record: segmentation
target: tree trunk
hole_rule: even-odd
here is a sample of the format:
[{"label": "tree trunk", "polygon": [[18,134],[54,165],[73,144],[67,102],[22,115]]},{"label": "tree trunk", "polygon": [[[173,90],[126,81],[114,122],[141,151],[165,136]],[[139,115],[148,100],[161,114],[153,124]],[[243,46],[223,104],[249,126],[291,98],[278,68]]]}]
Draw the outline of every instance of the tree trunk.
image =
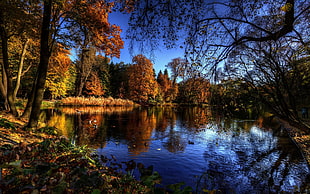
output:
[{"label": "tree trunk", "polygon": [[4,72],[3,72],[6,76],[7,91],[6,92],[7,94],[6,99],[8,103],[10,111],[10,113],[17,117],[18,115],[17,108],[16,110],[15,102],[13,96],[13,86],[12,73],[9,66],[8,45],[8,38],[4,25],[5,25],[3,19],[3,13],[0,13],[0,32],[2,51],[2,59]]},{"label": "tree trunk", "polygon": [[23,68],[24,61],[25,57],[28,44],[29,40],[28,38],[23,46],[23,48],[20,60],[18,72],[17,77],[16,83],[13,96],[14,100],[15,102],[16,100],[17,92],[18,92],[20,85],[21,76]]},{"label": "tree trunk", "polygon": [[5,110],[10,110],[9,107],[7,100],[7,78],[4,67],[3,68],[2,55],[2,51],[0,48],[1,52],[0,61],[2,73],[2,76],[0,78],[0,93],[1,91],[2,100],[4,100],[3,105]]},{"label": "tree trunk", "polygon": [[76,83],[75,95],[77,96],[81,96],[82,94],[83,88],[92,70],[93,62],[94,64],[95,50],[93,49],[86,49],[87,43],[87,41],[85,41],[82,51],[81,56],[80,64],[77,64],[81,66],[77,66],[78,72]]},{"label": "tree trunk", "polygon": [[50,29],[51,12],[52,8],[52,0],[45,0],[44,3],[43,19],[42,24],[41,38],[40,55],[40,62],[38,68],[35,82],[33,91],[34,93],[34,98],[30,115],[29,121],[27,127],[32,128],[36,127],[37,126],[40,113],[40,109],[43,98],[44,90],[46,79],[49,61],[50,55],[49,41]]},{"label": "tree trunk", "polygon": [[32,108],[33,103],[34,99],[34,95],[35,95],[34,91],[36,87],[35,88],[36,83],[36,79],[33,84],[32,89],[29,95],[28,96],[28,100],[24,111],[21,117],[27,119],[29,119]]}]

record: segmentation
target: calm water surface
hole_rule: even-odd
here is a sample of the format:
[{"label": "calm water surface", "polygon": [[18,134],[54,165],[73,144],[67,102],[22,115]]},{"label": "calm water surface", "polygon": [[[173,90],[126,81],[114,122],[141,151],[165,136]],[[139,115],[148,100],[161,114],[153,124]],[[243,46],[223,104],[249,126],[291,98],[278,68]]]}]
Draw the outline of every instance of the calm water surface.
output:
[{"label": "calm water surface", "polygon": [[[220,190],[224,193],[277,193],[283,191],[291,193],[297,191],[309,182],[310,171],[305,161],[296,147],[290,140],[285,132],[278,125],[264,125],[262,119],[254,120],[225,120],[212,116],[208,108],[188,108],[154,107],[150,108],[112,107],[80,108],[65,108],[46,110],[41,114],[41,119],[58,128],[62,134],[71,138],[73,142],[79,145],[87,145],[97,150],[98,154],[117,159],[118,162],[133,160],[138,163],[142,163],[146,166],[153,165],[154,169],[162,176],[162,185],[183,182],[195,189]],[[138,169],[131,172],[135,177],[139,178]]]}]

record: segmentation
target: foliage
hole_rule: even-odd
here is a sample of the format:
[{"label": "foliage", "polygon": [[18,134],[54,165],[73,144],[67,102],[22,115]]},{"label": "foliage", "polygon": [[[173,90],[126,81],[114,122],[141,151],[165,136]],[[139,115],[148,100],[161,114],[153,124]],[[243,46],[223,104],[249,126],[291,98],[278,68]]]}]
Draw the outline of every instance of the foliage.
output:
[{"label": "foliage", "polygon": [[168,71],[166,70],[165,69],[164,74],[161,71],[158,73],[157,80],[159,87],[159,94],[161,97],[163,102],[170,102],[175,100],[177,96],[178,89],[177,84],[173,82],[173,81],[169,79]]},{"label": "foliage", "polygon": [[97,72],[95,72],[91,74],[87,80],[83,89],[83,93],[87,96],[102,96],[104,93],[104,91],[100,80]]},{"label": "foliage", "polygon": [[4,118],[0,118],[0,127],[2,127],[8,129],[16,129],[15,125],[11,122]]},{"label": "foliage", "polygon": [[64,48],[60,45],[54,49],[58,51],[54,51],[49,64],[49,68],[46,82],[46,86],[45,86],[50,93],[51,97],[49,98],[54,99],[56,99],[54,98],[65,96],[70,89],[71,84],[70,83],[70,69],[72,65],[70,58],[69,59],[70,52]]},{"label": "foliage", "polygon": [[71,144],[65,139],[46,139],[44,142],[27,145],[22,143],[14,147],[3,146],[0,148],[2,173],[3,177],[0,183],[0,187],[4,193],[38,192],[73,193],[77,192],[92,193],[100,192],[111,193],[138,193],[150,191],[149,189],[133,179],[129,177],[120,175],[112,169],[101,165],[98,160],[91,156],[91,150],[85,147],[76,147]]},{"label": "foliage", "polygon": [[247,118],[253,116],[252,114],[256,113],[256,116],[259,112],[259,107],[261,106],[258,95],[255,95],[255,91],[251,87],[251,86],[244,81],[239,79],[231,79],[220,82],[222,83],[211,85],[210,90],[211,94],[211,98],[210,103],[217,108],[217,111],[227,116],[239,116],[242,118]]},{"label": "foliage", "polygon": [[57,129],[55,127],[51,127],[47,126],[48,127],[43,127],[38,129],[37,132],[46,133],[44,134],[53,135],[57,135]]},{"label": "foliage", "polygon": [[120,27],[115,25],[111,25],[108,20],[108,16],[112,9],[115,4],[103,0],[97,1],[84,1],[74,0],[72,1],[66,1],[64,8],[66,27],[69,31],[62,31],[66,36],[71,38],[71,42],[72,41],[83,48],[86,52],[92,46],[96,47],[100,51],[104,52],[106,56],[119,57],[120,53],[120,49],[123,48],[123,42],[120,36],[121,31]]},{"label": "foliage", "polygon": [[128,98],[136,102],[147,102],[150,100],[154,100],[158,92],[158,85],[155,79],[154,74],[153,65],[151,61],[144,56],[142,55],[138,55],[133,58],[133,64],[128,67]]},{"label": "foliage", "polygon": [[192,188],[188,186],[187,186],[183,188],[181,187],[185,185],[182,181],[181,183],[172,184],[167,187],[173,191],[173,193],[184,194],[190,193],[192,192]]},{"label": "foliage", "polygon": [[207,103],[209,102],[210,94],[210,90],[209,92],[210,85],[209,80],[202,78],[190,78],[186,80],[185,80],[180,83],[179,84],[179,93],[178,97],[180,102],[187,103],[200,104]]},{"label": "foliage", "polygon": [[112,63],[110,64],[109,65],[110,84],[110,89],[111,95],[115,98],[125,98],[126,94],[128,90],[127,85],[128,87],[128,83],[127,70],[128,66],[123,63],[118,63],[116,64]]}]

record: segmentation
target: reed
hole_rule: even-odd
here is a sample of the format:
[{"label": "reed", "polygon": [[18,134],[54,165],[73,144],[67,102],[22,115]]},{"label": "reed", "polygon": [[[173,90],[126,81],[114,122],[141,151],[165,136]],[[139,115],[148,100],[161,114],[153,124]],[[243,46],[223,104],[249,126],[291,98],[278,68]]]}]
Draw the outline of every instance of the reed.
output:
[{"label": "reed", "polygon": [[60,105],[71,106],[133,106],[137,105],[137,104],[130,100],[126,99],[115,99],[111,97],[106,98],[100,97],[68,97],[61,100]]},{"label": "reed", "polygon": [[112,114],[116,113],[129,112],[131,111],[136,107],[132,106],[92,106],[82,106],[78,107],[74,106],[75,107],[69,106],[65,106],[60,108],[61,112],[66,114],[69,115],[74,115],[78,113],[81,114],[85,114],[83,113],[90,114],[95,114],[99,113]]}]

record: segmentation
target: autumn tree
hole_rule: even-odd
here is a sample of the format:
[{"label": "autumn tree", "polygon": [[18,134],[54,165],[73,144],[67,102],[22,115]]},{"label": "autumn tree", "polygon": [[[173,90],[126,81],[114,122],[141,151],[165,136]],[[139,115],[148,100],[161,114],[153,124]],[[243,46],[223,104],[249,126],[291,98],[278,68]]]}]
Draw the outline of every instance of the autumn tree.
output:
[{"label": "autumn tree", "polygon": [[161,97],[163,102],[169,102],[174,101],[177,95],[176,88],[177,88],[177,84],[173,84],[172,80],[170,80],[167,69],[166,68],[163,74],[161,71],[158,73],[157,80],[159,87],[159,94]]},{"label": "autumn tree", "polygon": [[[2,67],[0,88],[1,94],[5,101],[6,108],[14,115],[17,116],[18,115],[14,102],[15,104],[16,95],[20,85],[20,79],[23,73],[23,64],[25,57],[30,37],[34,37],[33,34],[36,35],[36,31],[32,29],[36,26],[38,18],[36,12],[37,14],[39,6],[34,6],[26,2],[10,1],[0,1],[0,44],[1,42],[0,51],[0,63]],[[12,52],[11,48],[16,48],[17,45],[9,44],[13,40],[18,40],[22,48],[20,50],[21,52],[16,53]],[[16,84],[14,87],[13,77],[14,79],[14,68],[18,68],[16,76]],[[18,61],[17,65],[14,65],[14,61]],[[15,54],[15,58],[11,58],[14,56]],[[20,38],[19,40],[16,38]],[[17,42],[14,43],[18,44]]]},{"label": "autumn tree", "polygon": [[96,51],[103,52],[106,56],[115,57],[120,57],[120,49],[123,48],[123,42],[120,36],[121,31],[120,27],[115,25],[111,25],[108,20],[108,14],[110,13],[114,3],[110,3],[103,1],[83,1],[75,0],[70,2],[66,8],[66,19],[68,24],[66,25],[67,31],[71,34],[66,34],[66,36],[70,36],[72,43],[76,45],[77,49],[81,51],[79,54],[80,58],[79,63],[76,63],[77,67],[76,92],[76,96],[80,96],[85,83],[89,75],[89,71],[92,67]]},{"label": "autumn tree", "polygon": [[[268,62],[267,64],[274,60],[275,53],[270,53],[275,45],[280,45],[287,44],[281,50],[287,50],[281,53],[288,53],[297,48],[303,46],[309,56],[309,39],[308,39],[310,20],[309,16],[310,10],[310,2],[306,0],[299,0],[253,1],[247,0],[237,1],[233,0],[221,1],[167,1],[159,3],[152,1],[140,1],[136,3],[134,12],[131,18],[131,28],[129,32],[129,37],[133,38],[133,41],[153,41],[157,38],[163,38],[165,43],[169,47],[174,47],[179,46],[185,49],[185,55],[190,64],[189,68],[197,72],[201,72],[206,76],[212,76],[217,81],[217,75],[219,64],[228,64],[225,69],[229,69],[239,73],[238,76],[246,79],[251,69],[248,65],[239,65],[237,58],[240,56],[238,52],[246,53],[249,55],[255,56],[261,67]],[[294,121],[289,112],[283,115],[284,105],[281,112],[273,110],[279,117],[289,118]],[[256,68],[257,75],[255,79],[266,79],[259,76],[262,71],[268,71],[264,68]],[[282,74],[282,70],[276,68],[273,75]],[[278,107],[283,105],[282,100],[277,100],[275,106]],[[286,102],[283,104],[289,104],[289,98],[284,98]],[[248,64],[252,62],[244,60],[242,64]],[[268,88],[277,88],[277,85],[272,85]],[[281,61],[278,55],[276,61]],[[292,63],[287,60],[286,63]],[[282,56],[284,60],[286,56]],[[284,63],[280,62],[280,66]],[[268,101],[273,100],[269,98]]]},{"label": "autumn tree", "polygon": [[179,83],[179,92],[178,99],[179,97],[179,102],[186,103],[200,104],[207,103],[209,102],[210,94],[210,81],[204,78],[199,77],[197,78],[190,78]]},{"label": "autumn tree", "polygon": [[[28,86],[33,82],[33,77],[31,76],[36,69],[38,64],[39,46],[38,39],[34,38],[19,37],[21,36],[17,37],[12,37],[9,43],[9,51],[10,63],[12,67],[13,73],[13,82],[15,85],[13,98],[15,102],[17,97],[21,93],[25,93],[25,91],[28,91],[32,88]],[[20,91],[23,87],[24,91]],[[30,92],[26,92],[27,95]]]},{"label": "autumn tree", "polygon": [[65,1],[61,2],[50,0],[48,1],[44,1],[44,9],[41,36],[41,45],[40,62],[36,82],[33,93],[35,94],[33,100],[29,99],[29,103],[33,102],[28,127],[35,127],[38,120],[40,106],[42,99],[47,71],[48,61],[51,54],[51,49],[56,40],[56,37],[65,37],[65,39],[58,39],[58,41],[62,40],[62,44],[73,43],[81,44],[82,52],[82,64],[84,59],[84,53],[88,51],[90,47],[94,47],[110,56],[118,56],[123,43],[119,34],[120,30],[118,26],[110,25],[108,21],[108,15],[114,3],[107,3],[104,1]]},{"label": "autumn tree", "polygon": [[158,86],[155,78],[154,75],[153,65],[151,61],[144,56],[142,55],[138,55],[134,57],[133,58],[132,63],[133,64],[128,67],[128,95],[129,99],[130,99],[137,102],[147,102],[150,100],[155,100],[155,98],[158,92]]},{"label": "autumn tree", "polygon": [[94,72],[88,77],[88,81],[87,79],[83,90],[83,94],[86,96],[101,96],[105,93],[104,92],[101,81],[99,77],[97,72]]},{"label": "autumn tree", "polygon": [[71,69],[73,65],[69,55],[71,55],[70,54],[69,50],[67,50],[60,45],[58,45],[54,50],[50,60],[47,76],[46,85],[45,87],[46,89],[45,93],[50,93],[51,98],[54,99],[58,97],[61,97],[66,96],[68,91],[72,88],[74,83],[72,83],[72,77],[70,69]]}]

